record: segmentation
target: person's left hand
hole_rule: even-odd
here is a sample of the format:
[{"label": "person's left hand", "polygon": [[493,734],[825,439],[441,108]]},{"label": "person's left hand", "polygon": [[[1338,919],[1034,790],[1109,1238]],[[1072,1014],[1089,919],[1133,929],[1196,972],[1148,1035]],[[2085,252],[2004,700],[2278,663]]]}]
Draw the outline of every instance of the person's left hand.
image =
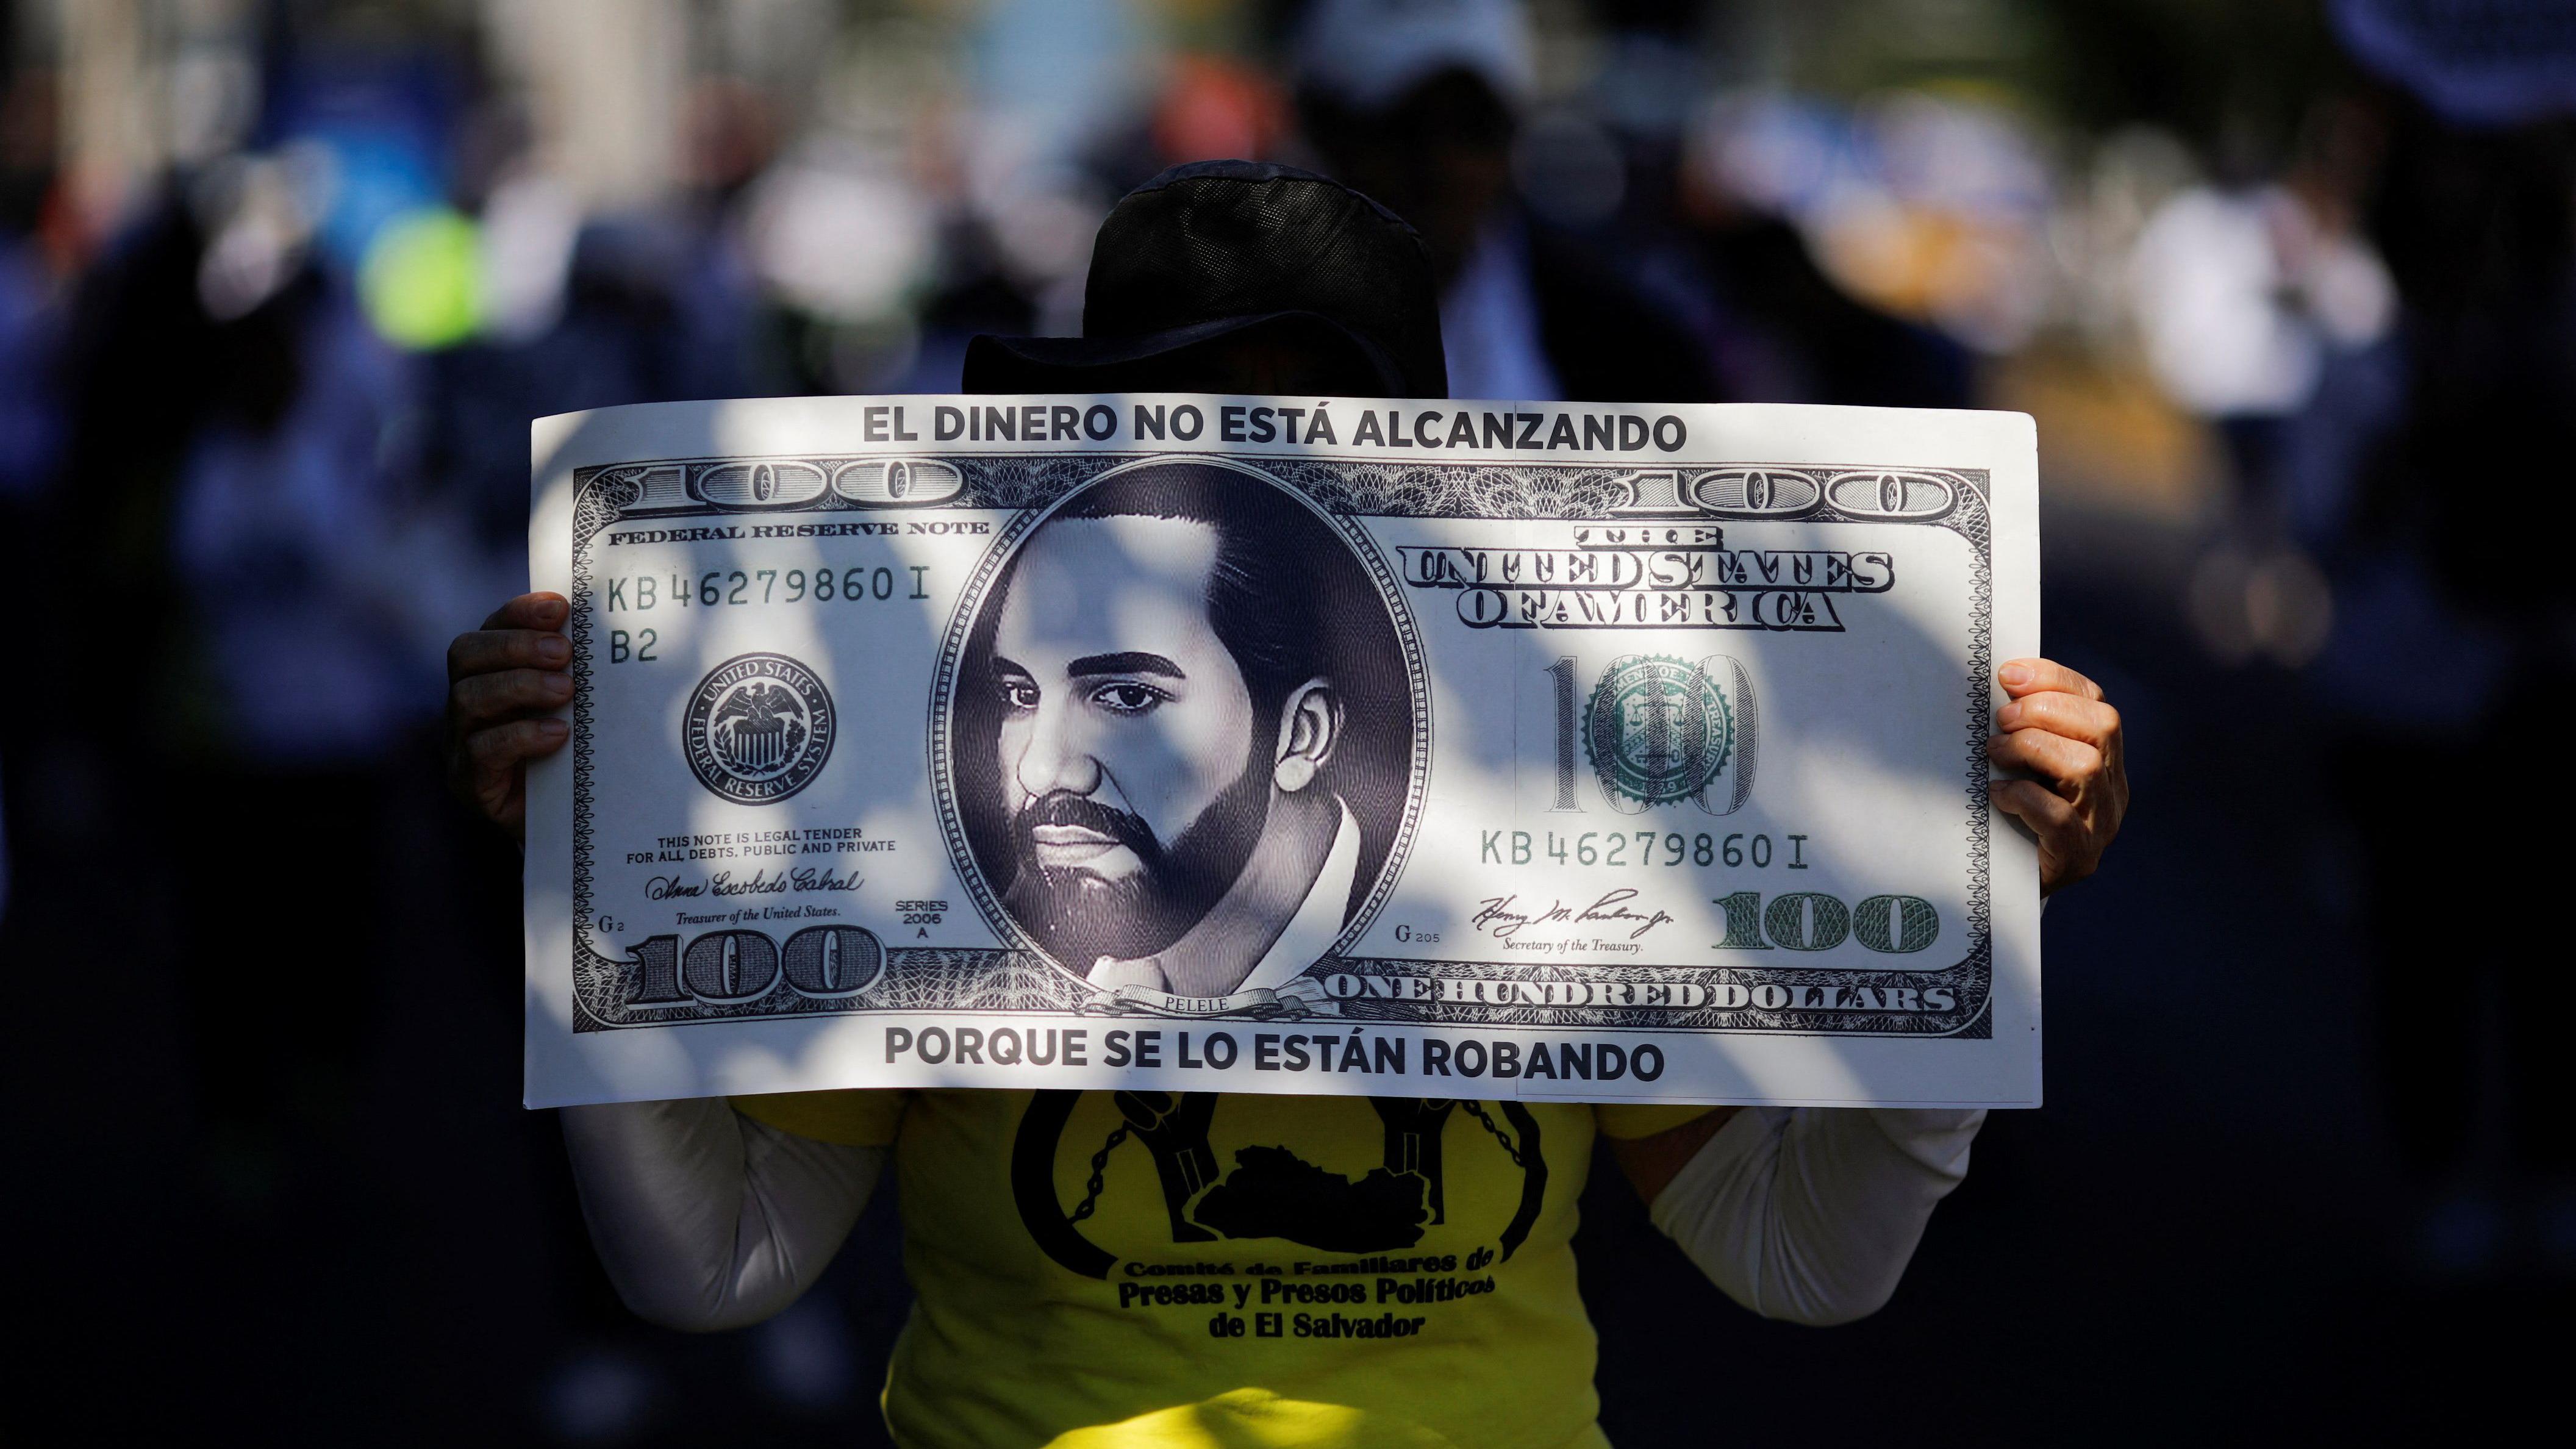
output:
[{"label": "person's left hand", "polygon": [[2048,659],[2015,659],[1998,669],[1998,680],[2011,699],[1997,713],[2001,733],[1988,740],[1988,755],[1996,765],[2030,771],[2038,780],[1998,780],[1989,787],[1995,806],[2022,820],[2038,836],[2043,896],[2092,874],[2119,829],[2129,800],[2120,718],[2096,683]]}]

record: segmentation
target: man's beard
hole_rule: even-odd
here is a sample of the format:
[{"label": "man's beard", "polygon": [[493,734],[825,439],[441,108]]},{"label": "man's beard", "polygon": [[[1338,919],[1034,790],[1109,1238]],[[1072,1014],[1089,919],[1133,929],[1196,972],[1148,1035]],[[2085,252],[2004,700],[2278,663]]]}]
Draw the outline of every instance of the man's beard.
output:
[{"label": "man's beard", "polygon": [[[1271,780],[1257,753],[1240,776],[1166,847],[1140,817],[1069,792],[1056,792],[1029,803],[1010,823],[1019,872],[1005,899],[1014,917],[1058,961],[1075,970],[1088,970],[1099,958],[1134,959],[1162,952],[1195,926],[1238,879],[1267,821]],[[1109,836],[1137,856],[1142,868],[1116,879],[1105,878],[1080,867],[1050,869],[1039,865],[1032,831],[1039,825],[1075,825]]]}]

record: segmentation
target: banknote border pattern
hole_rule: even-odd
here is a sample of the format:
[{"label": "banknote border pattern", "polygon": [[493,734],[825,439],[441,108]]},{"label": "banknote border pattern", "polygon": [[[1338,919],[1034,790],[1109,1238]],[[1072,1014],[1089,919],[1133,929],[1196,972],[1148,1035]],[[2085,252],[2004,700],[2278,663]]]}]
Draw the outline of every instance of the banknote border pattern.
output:
[{"label": "banknote border pattern", "polygon": [[[1326,956],[1307,976],[1409,976],[1603,985],[1674,981],[1815,988],[1952,988],[1959,1005],[1949,1013],[1862,1010],[1606,1008],[1390,1000],[1360,996],[1336,1003],[1344,1019],[1408,1024],[1775,1035],[1987,1039],[1994,1033],[1987,736],[1992,664],[1993,560],[1987,470],[1904,467],[1945,480],[1954,501],[1940,517],[1903,521],[1952,530],[1972,546],[1964,770],[1970,870],[1966,953],[1939,971],[1634,967]],[[736,458],[642,459],[575,470],[569,634],[573,645],[573,971],[575,1032],[867,1012],[1101,1011],[1106,998],[1033,950],[890,946],[878,981],[855,996],[778,1010],[763,1002],[636,1009],[623,1004],[631,965],[600,954],[589,942],[594,756],[590,689],[591,540],[641,495],[645,470],[746,461]],[[918,509],[1044,510],[1082,482],[1153,457],[1224,463],[1271,477],[1301,493],[1348,535],[1353,517],[1454,515],[1598,521],[1626,502],[1639,467],[1526,461],[1424,465],[1335,457],[1249,459],[1157,449],[1047,454],[940,454],[966,476],[955,495]],[[1841,474],[1886,471],[1887,465],[1826,466],[1731,460],[1692,468],[1756,466],[1809,476],[1821,495],[1799,522],[1887,522],[1837,509],[1822,485]],[[1425,698],[1402,837],[1354,931],[1367,924],[1392,886],[1419,819],[1422,760],[1432,737]],[[984,895],[945,799],[940,804],[942,835],[988,922],[1002,917]],[[776,511],[700,504],[639,517],[775,515]],[[830,468],[871,453],[765,455]],[[1017,526],[988,548],[978,576],[999,566]],[[1409,608],[1393,610],[1407,648],[1422,647]],[[860,511],[830,495],[797,512]],[[1375,576],[1384,569],[1371,548],[1360,554]]]}]

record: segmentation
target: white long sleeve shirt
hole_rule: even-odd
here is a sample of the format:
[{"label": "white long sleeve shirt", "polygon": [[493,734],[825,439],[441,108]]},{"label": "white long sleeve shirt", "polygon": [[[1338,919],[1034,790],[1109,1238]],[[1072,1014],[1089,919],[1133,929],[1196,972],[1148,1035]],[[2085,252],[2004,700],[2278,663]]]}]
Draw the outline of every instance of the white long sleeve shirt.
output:
[{"label": "white long sleeve shirt", "polygon": [[[717,1099],[568,1108],[561,1114],[587,1220],[607,1271],[630,1307],[650,1321],[680,1329],[717,1330],[755,1322],[782,1310],[819,1276],[861,1212],[888,1162],[889,1148],[817,1141],[753,1120]],[[1730,1298],[1761,1316],[1814,1324],[1838,1323],[1865,1316],[1889,1300],[1938,1202],[1963,1180],[1982,1111],[1747,1108],[1706,1142],[1650,1204],[1652,1220]]]}]

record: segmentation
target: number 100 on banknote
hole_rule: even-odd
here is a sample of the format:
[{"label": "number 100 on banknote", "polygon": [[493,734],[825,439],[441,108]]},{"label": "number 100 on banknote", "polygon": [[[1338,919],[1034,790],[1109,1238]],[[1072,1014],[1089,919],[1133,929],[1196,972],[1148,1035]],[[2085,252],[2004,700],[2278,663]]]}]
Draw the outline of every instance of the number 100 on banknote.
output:
[{"label": "number 100 on banknote", "polygon": [[570,599],[571,745],[531,771],[527,874],[527,1094],[531,1105],[865,1086],[1144,1088],[1476,1098],[2029,1105],[2040,1098],[2038,887],[2030,838],[1988,802],[1996,665],[2038,651],[2035,441],[2022,415],[1820,408],[1122,395],[791,399],[618,408],[539,420],[533,431],[532,582]]}]

